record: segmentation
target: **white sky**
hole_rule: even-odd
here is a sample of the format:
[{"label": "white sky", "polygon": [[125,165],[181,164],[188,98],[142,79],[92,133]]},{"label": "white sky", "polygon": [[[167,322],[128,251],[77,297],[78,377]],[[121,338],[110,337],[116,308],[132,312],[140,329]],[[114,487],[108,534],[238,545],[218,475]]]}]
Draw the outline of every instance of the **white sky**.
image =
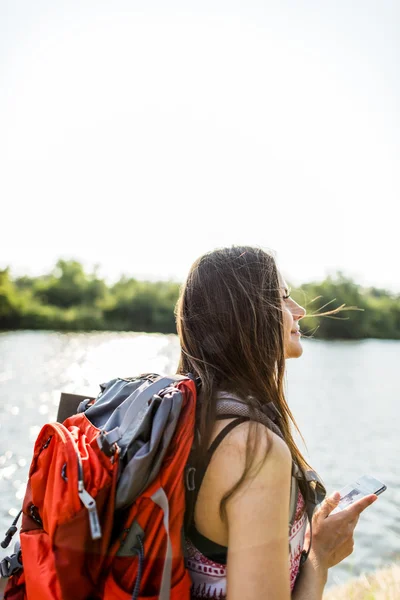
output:
[{"label": "white sky", "polygon": [[49,270],[59,257],[79,259],[88,267],[98,263],[102,275],[115,279],[122,273],[139,277],[183,279],[192,261],[203,252],[225,244],[246,243],[274,249],[285,276],[295,284],[341,269],[359,282],[400,291],[399,212],[400,116],[399,49],[400,3],[396,0],[339,0],[213,1],[87,0],[60,2],[37,0],[0,0],[0,267],[11,266],[13,274],[38,274]]}]

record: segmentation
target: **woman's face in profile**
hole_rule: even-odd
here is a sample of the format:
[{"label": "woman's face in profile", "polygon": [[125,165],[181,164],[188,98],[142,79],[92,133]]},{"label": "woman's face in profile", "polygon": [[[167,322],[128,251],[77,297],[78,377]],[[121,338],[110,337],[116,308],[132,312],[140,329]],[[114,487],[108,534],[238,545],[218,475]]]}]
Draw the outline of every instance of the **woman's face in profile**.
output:
[{"label": "woman's face in profile", "polygon": [[279,276],[282,300],[284,333],[284,342],[285,358],[296,358],[301,356],[303,351],[301,343],[301,336],[299,324],[300,319],[305,316],[306,312],[305,309],[295,302],[290,296],[290,291],[282,275]]}]

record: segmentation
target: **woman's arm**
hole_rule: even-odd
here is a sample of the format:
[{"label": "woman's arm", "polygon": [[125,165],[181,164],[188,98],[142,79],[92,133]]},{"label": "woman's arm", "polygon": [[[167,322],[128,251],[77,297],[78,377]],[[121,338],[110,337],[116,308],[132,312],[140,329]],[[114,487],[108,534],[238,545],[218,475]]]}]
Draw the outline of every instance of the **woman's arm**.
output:
[{"label": "woman's arm", "polygon": [[303,566],[292,595],[292,600],[321,600],[327,579],[328,569],[321,566],[312,551],[310,554],[306,562]]},{"label": "woman's arm", "polygon": [[[227,502],[228,535],[227,600],[287,600],[291,599],[289,568],[289,506],[292,460],[288,446],[277,436],[269,431],[267,440],[265,429],[259,438],[261,442],[253,463],[261,466]],[[296,600],[321,600],[327,576],[327,571],[311,560],[304,571],[301,584],[297,592]],[[236,429],[235,439],[231,439],[230,451],[225,452],[226,468],[241,473],[244,465],[245,442],[247,433],[245,424]],[[267,458],[263,460],[268,449]],[[236,449],[235,455],[231,447]]]}]

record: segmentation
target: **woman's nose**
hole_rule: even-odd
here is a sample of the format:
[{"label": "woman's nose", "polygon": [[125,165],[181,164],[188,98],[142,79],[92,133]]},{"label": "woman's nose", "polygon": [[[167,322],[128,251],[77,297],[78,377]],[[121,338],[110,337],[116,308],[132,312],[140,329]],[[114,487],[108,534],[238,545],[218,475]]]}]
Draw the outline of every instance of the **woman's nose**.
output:
[{"label": "woman's nose", "polygon": [[291,301],[293,302],[292,309],[292,313],[293,317],[297,320],[299,320],[305,316],[306,314],[306,310],[296,302],[295,301]]}]

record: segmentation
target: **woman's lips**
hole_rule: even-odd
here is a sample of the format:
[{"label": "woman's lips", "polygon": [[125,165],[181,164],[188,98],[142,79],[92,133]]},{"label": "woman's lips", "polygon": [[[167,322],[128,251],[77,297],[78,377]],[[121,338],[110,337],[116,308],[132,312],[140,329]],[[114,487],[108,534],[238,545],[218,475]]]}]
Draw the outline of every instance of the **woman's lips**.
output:
[{"label": "woman's lips", "polygon": [[296,331],[292,331],[291,334],[294,335],[299,336],[300,338],[301,334],[299,330],[294,330]]}]

